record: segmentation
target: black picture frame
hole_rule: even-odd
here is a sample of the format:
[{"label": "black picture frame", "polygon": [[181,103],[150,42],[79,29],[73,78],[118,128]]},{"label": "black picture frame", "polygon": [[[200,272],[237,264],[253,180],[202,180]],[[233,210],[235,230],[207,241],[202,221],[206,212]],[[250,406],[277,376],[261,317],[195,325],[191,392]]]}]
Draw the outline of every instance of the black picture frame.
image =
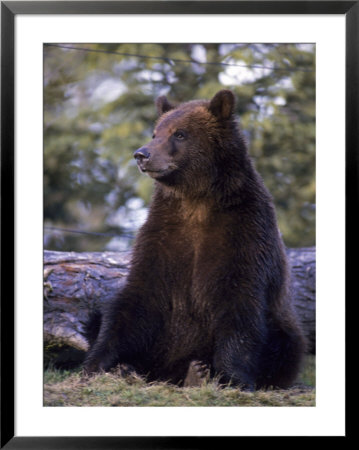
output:
[{"label": "black picture frame", "polygon": [[[14,73],[14,48],[15,16],[19,14],[221,14],[334,14],[345,15],[346,23],[346,293],[350,292],[356,270],[355,266],[348,264],[357,240],[358,220],[353,213],[353,205],[358,206],[359,105],[359,1],[235,1],[93,1],[9,1],[1,2],[1,197],[1,372],[1,448],[12,449],[110,449],[204,448],[213,445],[230,446],[239,438],[207,437],[85,437],[27,437],[14,435],[15,410],[14,399],[14,247]],[[349,436],[348,422],[345,437]]]}]

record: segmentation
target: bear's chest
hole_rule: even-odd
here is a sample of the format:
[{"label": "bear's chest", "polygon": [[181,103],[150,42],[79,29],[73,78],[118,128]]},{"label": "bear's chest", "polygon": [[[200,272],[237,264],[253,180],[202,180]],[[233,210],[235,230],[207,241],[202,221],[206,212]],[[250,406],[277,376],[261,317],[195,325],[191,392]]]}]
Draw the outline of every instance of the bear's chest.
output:
[{"label": "bear's chest", "polygon": [[169,286],[173,307],[180,313],[191,313],[199,308],[201,314],[211,306],[207,303],[212,290],[217,288],[225,270],[226,260],[231,258],[230,254],[234,250],[227,240],[228,236],[218,227],[198,227],[194,226],[191,228],[183,227],[176,230],[168,230],[161,243],[161,254],[164,262],[162,266],[164,278]]},{"label": "bear's chest", "polygon": [[171,299],[172,307],[186,313],[192,313],[192,309],[199,305],[202,311],[209,308],[208,299],[212,298],[211,294],[226,277],[230,266],[233,267],[237,254],[234,239],[238,232],[236,225],[224,214],[210,214],[203,209],[196,211],[186,208],[187,215],[180,209],[175,211],[172,209],[171,214],[162,215],[160,225],[158,221],[151,221],[146,226],[146,240],[142,249],[152,262],[153,280],[161,280],[162,292],[166,291],[166,298]]}]

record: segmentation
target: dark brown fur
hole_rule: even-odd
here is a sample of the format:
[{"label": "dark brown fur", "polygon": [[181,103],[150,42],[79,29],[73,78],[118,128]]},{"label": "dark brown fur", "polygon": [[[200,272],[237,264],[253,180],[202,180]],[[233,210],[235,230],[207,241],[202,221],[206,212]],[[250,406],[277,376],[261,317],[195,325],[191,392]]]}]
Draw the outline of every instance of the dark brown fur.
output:
[{"label": "dark brown fur", "polygon": [[84,368],[88,372],[110,369],[119,363],[128,363],[152,380],[167,380],[177,383],[183,382],[191,362],[198,361],[211,368],[211,374],[220,374],[224,382],[232,382],[250,389],[270,386],[288,387],[296,376],[304,347],[302,334],[293,312],[289,294],[287,264],[283,244],[278,231],[272,199],[252,164],[234,118],[234,96],[226,90],[218,92],[211,101],[194,101],[182,104],[175,108],[164,97],[158,98],[157,105],[160,115],[152,141],[135,153],[139,168],[155,179],[155,191],[147,221],[140,231],[135,245],[130,273],[126,285],[117,300],[109,305],[103,313],[99,334],[87,357]]}]

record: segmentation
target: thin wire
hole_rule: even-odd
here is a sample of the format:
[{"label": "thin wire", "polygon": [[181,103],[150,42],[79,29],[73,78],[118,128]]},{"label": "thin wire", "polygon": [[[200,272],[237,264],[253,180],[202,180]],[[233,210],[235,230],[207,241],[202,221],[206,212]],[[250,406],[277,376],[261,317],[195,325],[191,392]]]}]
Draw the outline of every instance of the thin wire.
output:
[{"label": "thin wire", "polygon": [[118,234],[113,233],[109,233],[93,232],[78,230],[64,228],[58,227],[44,226],[44,230],[57,231],[70,233],[81,234],[90,235],[106,237],[118,237],[123,236],[129,238],[134,238],[134,236],[132,235],[127,234],[123,233],[116,233]]},{"label": "thin wire", "polygon": [[216,65],[236,67],[249,68],[255,68],[273,70],[283,71],[298,72],[314,72],[310,69],[298,68],[288,68],[273,67],[257,65],[250,65],[230,63],[220,62],[202,62],[194,60],[188,60],[176,58],[165,57],[146,55],[135,54],[122,52],[113,51],[97,49],[91,49],[82,47],[78,47],[56,44],[47,43],[43,45],[73,50],[98,53],[112,54],[116,55],[141,58],[162,60],[170,64],[173,63],[192,63],[202,65]]}]

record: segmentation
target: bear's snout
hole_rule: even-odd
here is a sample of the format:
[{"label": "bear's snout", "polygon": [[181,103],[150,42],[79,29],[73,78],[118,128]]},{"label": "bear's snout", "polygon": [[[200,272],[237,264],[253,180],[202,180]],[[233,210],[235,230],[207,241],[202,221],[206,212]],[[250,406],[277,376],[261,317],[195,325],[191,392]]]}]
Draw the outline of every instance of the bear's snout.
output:
[{"label": "bear's snout", "polygon": [[133,155],[137,162],[140,162],[145,159],[149,159],[150,155],[150,154],[147,148],[145,147],[141,147],[141,148],[135,151]]},{"label": "bear's snout", "polygon": [[145,167],[147,162],[148,162],[151,155],[147,147],[143,146],[134,152],[134,157],[141,172],[146,172],[146,171]]},{"label": "bear's snout", "polygon": [[157,178],[169,169],[169,163],[158,148],[150,147],[149,145],[145,145],[134,152],[134,158],[136,159],[137,165],[139,169],[142,173],[146,173],[153,178]]}]

